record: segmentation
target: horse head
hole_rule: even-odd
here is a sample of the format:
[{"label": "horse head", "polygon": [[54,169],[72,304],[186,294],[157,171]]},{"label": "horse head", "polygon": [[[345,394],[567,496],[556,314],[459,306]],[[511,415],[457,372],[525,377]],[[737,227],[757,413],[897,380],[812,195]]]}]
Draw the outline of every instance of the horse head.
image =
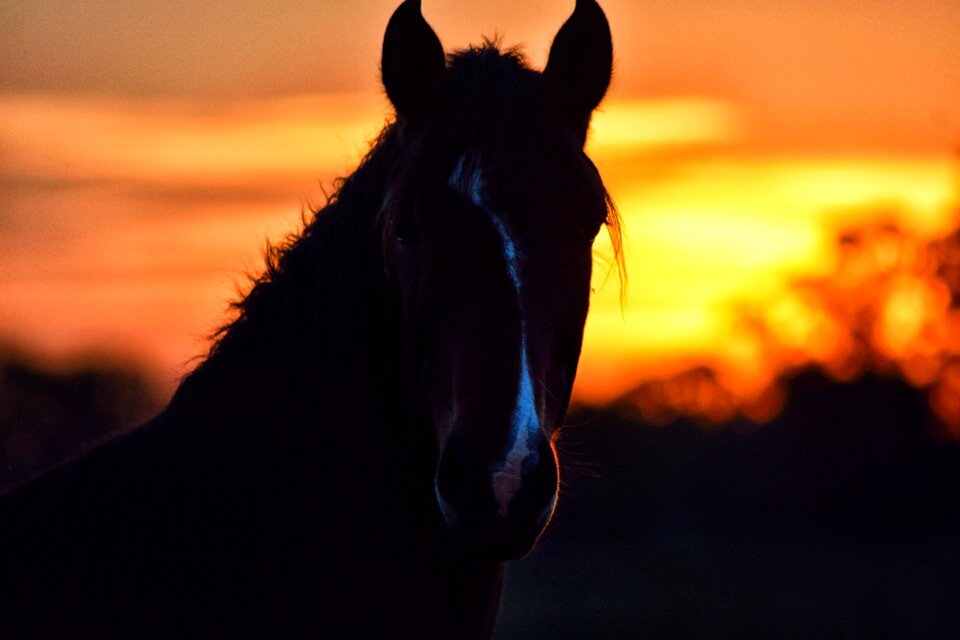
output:
[{"label": "horse head", "polygon": [[599,175],[583,151],[590,116],[610,82],[612,54],[609,28],[603,12],[594,1],[581,1],[555,38],[543,73],[529,69],[515,51],[501,52],[492,44],[447,55],[415,2],[407,0],[395,12],[384,35],[382,81],[397,114],[395,133],[401,137],[404,161],[397,166],[383,206],[383,247],[401,310],[408,385],[422,421],[430,424],[440,447],[434,481],[437,503],[447,524],[463,544],[488,557],[508,560],[528,553],[550,519],[557,501],[559,470],[552,439],[567,409],[579,357],[589,301],[593,241],[604,223],[616,218]]}]

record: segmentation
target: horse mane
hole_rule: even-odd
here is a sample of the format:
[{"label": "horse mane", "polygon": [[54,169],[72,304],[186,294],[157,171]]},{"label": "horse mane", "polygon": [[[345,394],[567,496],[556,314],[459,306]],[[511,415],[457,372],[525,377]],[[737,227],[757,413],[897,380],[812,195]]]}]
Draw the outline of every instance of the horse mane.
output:
[{"label": "horse mane", "polygon": [[301,229],[288,234],[277,243],[268,242],[263,252],[264,268],[258,275],[250,275],[246,291],[229,303],[232,318],[211,333],[212,345],[195,369],[184,378],[174,397],[175,403],[191,396],[193,391],[245,353],[251,345],[266,344],[282,323],[294,318],[332,312],[339,303],[337,297],[351,285],[353,274],[346,272],[340,257],[366,251],[372,238],[366,231],[373,223],[365,213],[378,210],[383,191],[390,180],[390,170],[399,151],[400,144],[396,123],[388,122],[374,140],[353,174],[335,179],[333,192],[327,196],[326,204],[303,217]]},{"label": "horse mane", "polygon": [[377,136],[355,172],[349,176],[334,179],[334,188],[323,207],[312,211],[312,220],[302,220],[302,229],[288,234],[278,243],[268,243],[263,253],[265,266],[260,275],[251,278],[249,289],[241,298],[230,303],[230,307],[236,314],[232,320],[218,328],[213,334],[214,340],[208,359],[230,349],[234,341],[245,332],[256,330],[256,325],[267,310],[282,305],[291,291],[285,280],[286,276],[300,267],[305,256],[323,257],[327,246],[335,242],[349,242],[351,238],[343,236],[335,237],[325,223],[336,215],[360,215],[365,211],[379,207],[377,195],[387,180],[390,160],[396,154],[397,140],[394,123],[388,123]]}]

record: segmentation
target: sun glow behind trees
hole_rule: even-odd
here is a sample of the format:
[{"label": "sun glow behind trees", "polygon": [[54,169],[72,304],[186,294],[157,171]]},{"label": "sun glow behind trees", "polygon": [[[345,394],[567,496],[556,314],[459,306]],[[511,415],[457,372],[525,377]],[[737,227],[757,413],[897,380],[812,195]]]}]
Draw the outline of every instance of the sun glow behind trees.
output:
[{"label": "sun glow behind trees", "polygon": [[[839,260],[834,240],[847,226],[872,222],[878,215],[887,216],[920,240],[946,233],[958,222],[955,209],[957,166],[954,158],[881,156],[799,157],[739,155],[729,148],[723,152],[673,160],[657,156],[633,159],[634,169],[614,168],[611,184],[626,223],[629,278],[626,308],[622,308],[613,281],[598,289],[587,331],[579,398],[589,402],[604,402],[623,392],[639,377],[659,376],[707,363],[735,379],[730,386],[739,394],[757,394],[778,370],[759,352],[748,348],[732,328],[738,323],[742,305],[774,304],[796,278],[828,275]],[[601,167],[606,159],[600,147],[596,150]]]}]

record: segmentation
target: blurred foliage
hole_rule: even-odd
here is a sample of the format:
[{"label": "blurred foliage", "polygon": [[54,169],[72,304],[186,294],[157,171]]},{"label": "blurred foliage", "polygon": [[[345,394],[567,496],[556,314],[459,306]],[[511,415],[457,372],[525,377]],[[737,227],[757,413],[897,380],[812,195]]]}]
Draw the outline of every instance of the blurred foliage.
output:
[{"label": "blurred foliage", "polygon": [[158,395],[142,374],[116,365],[93,361],[64,370],[43,367],[13,350],[0,349],[0,491],[75,456],[104,440],[149,418],[159,405]]},{"label": "blurred foliage", "polygon": [[[935,239],[920,239],[892,222],[881,222],[846,230],[836,240],[836,262],[828,275],[799,280],[769,304],[741,306],[727,346],[744,354],[743,370],[732,373],[721,368],[699,367],[669,378],[645,382],[624,396],[619,405],[636,418],[652,424],[666,424],[683,415],[706,425],[722,424],[742,416],[758,423],[768,422],[782,410],[786,389],[783,381],[799,370],[814,367],[836,382],[850,381],[871,373],[903,380],[924,392],[938,419],[933,428],[937,435],[960,438],[960,228]],[[877,211],[874,220],[894,219]]]}]

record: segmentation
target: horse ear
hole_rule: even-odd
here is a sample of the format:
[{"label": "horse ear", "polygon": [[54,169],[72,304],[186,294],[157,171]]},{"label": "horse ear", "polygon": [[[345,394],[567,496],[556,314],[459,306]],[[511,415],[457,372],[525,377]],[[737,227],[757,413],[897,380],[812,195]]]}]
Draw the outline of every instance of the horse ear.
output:
[{"label": "horse ear", "polygon": [[612,71],[612,40],[608,22],[603,11],[594,0],[577,0],[575,10],[555,36],[543,74],[551,97],[581,137],[585,140],[591,114],[603,98],[610,83]]},{"label": "horse ear", "polygon": [[383,43],[381,67],[382,81],[388,97],[399,114],[409,117],[416,117],[423,114],[436,92],[445,67],[445,56],[443,48],[436,34],[422,16],[420,0],[406,0],[396,10],[387,25]]}]

